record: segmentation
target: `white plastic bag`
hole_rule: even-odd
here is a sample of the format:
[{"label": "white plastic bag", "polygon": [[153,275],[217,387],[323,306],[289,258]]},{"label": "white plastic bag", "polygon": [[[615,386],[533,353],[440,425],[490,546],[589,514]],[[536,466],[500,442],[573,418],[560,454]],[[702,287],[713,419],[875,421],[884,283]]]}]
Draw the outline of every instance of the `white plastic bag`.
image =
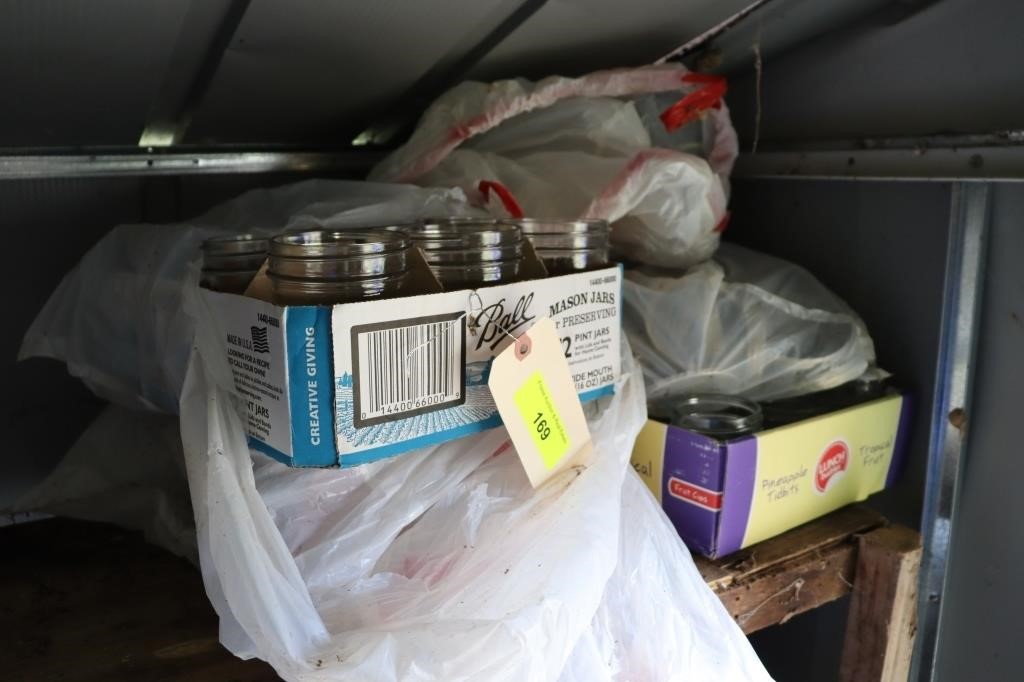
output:
[{"label": "white plastic bag", "polygon": [[759,401],[784,398],[832,388],[858,377],[875,362],[874,346],[862,321],[848,306],[803,269],[787,262],[731,244],[723,244],[714,261],[695,266],[679,277],[645,271],[628,271],[624,285],[624,329],[643,367],[650,404],[663,408],[684,394],[710,392],[737,394]]},{"label": "white plastic bag", "polygon": [[719,679],[768,679],[745,638],[701,580],[673,529],[627,463],[634,438],[645,417],[642,383],[630,358],[623,359],[630,376],[590,422],[596,448],[595,463],[582,471],[569,471],[533,492],[502,428],[351,470],[294,470],[248,450],[220,343],[202,299],[195,296],[189,306],[201,321],[181,405],[182,431],[205,585],[221,620],[221,641],[237,655],[263,657],[287,680],[469,680],[635,679],[634,672],[647,671],[646,679],[689,679],[691,674],[708,673]]},{"label": "white plastic bag", "polygon": [[[613,223],[612,241],[627,259],[678,268],[704,260],[714,252],[726,212],[725,181],[737,154],[738,142],[719,94],[724,93],[724,80],[694,75],[678,64],[596,72],[578,79],[551,77],[535,83],[519,79],[488,84],[464,82],[439,98],[425,113],[409,142],[377,165],[370,178],[413,182],[428,186],[459,186],[471,196],[482,193],[492,212],[517,217],[604,218]],[[653,110],[670,95],[685,92],[690,96],[711,93],[693,104],[704,109],[668,107],[666,113],[680,112],[679,121],[703,111],[705,118],[670,134]],[[496,189],[500,200],[490,197],[489,189]]]},{"label": "white plastic bag", "polygon": [[707,588],[685,547],[679,542],[675,530],[639,477],[630,469],[623,482],[620,515],[618,561],[588,631],[580,638],[561,681],[595,682],[617,680],[707,680],[751,681],[768,679],[768,675],[717,595]]},{"label": "white plastic bag", "polygon": [[65,361],[71,374],[80,378],[97,395],[124,406],[176,413],[192,340],[193,320],[182,312],[181,292],[198,278],[199,246],[209,236],[246,232],[273,235],[288,227],[316,226],[339,227],[370,225],[470,210],[460,190],[426,190],[419,187],[330,180],[311,180],[276,188],[254,190],[217,207],[198,218],[180,224],[121,225],[103,237],[67,275],[36,318],[23,340],[18,359],[39,356]]},{"label": "white plastic bag", "polygon": [[15,502],[13,511],[36,511],[93,521],[113,523],[124,527],[143,531],[146,540],[197,562],[196,539],[184,465],[178,420],[170,416],[135,411],[113,405],[107,407],[83,433],[53,471],[41,482]]}]

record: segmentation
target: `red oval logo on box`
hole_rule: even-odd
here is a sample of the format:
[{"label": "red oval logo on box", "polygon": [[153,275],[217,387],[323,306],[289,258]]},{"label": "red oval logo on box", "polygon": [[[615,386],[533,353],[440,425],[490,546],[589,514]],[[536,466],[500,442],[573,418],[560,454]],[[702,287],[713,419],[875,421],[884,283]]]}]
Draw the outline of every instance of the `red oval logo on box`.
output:
[{"label": "red oval logo on box", "polygon": [[824,451],[818,461],[815,473],[815,486],[818,492],[825,493],[831,482],[838,479],[846,470],[849,464],[849,447],[844,441],[838,440],[830,444]]}]

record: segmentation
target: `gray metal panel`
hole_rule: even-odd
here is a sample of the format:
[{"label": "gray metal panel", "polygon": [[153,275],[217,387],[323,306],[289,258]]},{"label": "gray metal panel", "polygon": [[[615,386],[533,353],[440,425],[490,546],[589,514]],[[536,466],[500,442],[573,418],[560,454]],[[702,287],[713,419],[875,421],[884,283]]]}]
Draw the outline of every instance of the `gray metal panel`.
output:
[{"label": "gray metal panel", "polygon": [[719,68],[726,72],[737,72],[750,68],[753,62],[755,45],[764,59],[769,59],[809,40],[821,37],[885,6],[893,7],[893,0],[830,0],[826,3],[819,0],[763,0],[762,4],[754,8],[750,15],[696,45],[689,45],[683,56],[691,56],[699,60],[712,51],[715,55],[714,61],[719,62]]},{"label": "gray metal panel", "polygon": [[[895,521],[915,527],[919,524],[926,476],[936,363],[939,343],[951,195],[949,184],[933,182],[853,182],[737,179],[733,184],[732,219],[725,237],[803,265],[856,310],[864,320],[874,340],[880,365],[893,372],[898,383],[913,392],[914,410],[906,473],[895,487],[871,498],[870,503]],[[752,638],[778,680],[815,680],[836,679],[846,605],[810,612],[775,630]]]},{"label": "gray metal panel", "polygon": [[468,47],[475,38],[493,29],[515,5],[505,0],[483,0],[478,2],[434,3],[411,0],[382,0],[378,2],[323,2],[319,0],[274,1],[257,0],[252,3],[242,21],[202,104],[196,109],[186,141],[314,143],[322,145],[345,145],[358,130],[358,124],[371,122],[373,113],[384,112],[436,63],[449,58],[453,45]]},{"label": "gray metal panel", "polygon": [[1019,411],[1024,403],[1024,269],[1020,268],[1024,250],[1024,231],[1020,222],[1024,211],[1024,186],[996,184],[993,195],[990,232],[972,410],[968,417],[969,436],[959,503],[952,531],[951,563],[947,581],[937,649],[936,680],[1019,680],[1024,669],[1024,620],[1020,619],[1024,603],[1024,590],[1019,579],[1024,559],[1021,522],[1024,517],[1024,497],[1019,489],[1024,478],[1024,453],[1021,446]]},{"label": "gray metal panel", "polygon": [[871,499],[896,521],[918,527],[925,483],[935,369],[939,343],[950,204],[950,185],[939,183],[844,182],[772,180],[738,180],[734,184],[731,222],[725,237],[803,265],[862,316],[875,343],[879,364],[895,374],[896,382],[914,392],[915,406],[907,473],[895,488]]},{"label": "gray metal panel", "polygon": [[7,0],[0,3],[0,92],[4,93],[0,113],[0,147],[61,146],[88,144],[136,144],[153,96],[160,85],[188,0]]},{"label": "gray metal panel", "polygon": [[969,414],[974,410],[970,400],[976,354],[976,343],[983,291],[982,273],[985,267],[989,226],[990,185],[985,183],[956,183],[953,187],[940,344],[932,409],[929,466],[921,524],[924,548],[920,576],[918,625],[912,676],[921,679],[932,679],[936,641],[949,555],[950,525],[955,516],[966,443],[958,415]]},{"label": "gray metal panel", "polygon": [[[895,22],[891,14],[882,14],[820,37],[779,57],[768,55],[763,64],[761,141],[770,140],[928,134],[939,132],[986,132],[1019,128],[1024,107],[1024,90],[1021,86],[1020,66],[1024,61],[1024,44],[1017,35],[1024,24],[1024,3],[1002,0],[944,0],[934,3],[891,3],[895,6],[923,10]],[[729,103],[745,146],[752,140],[756,113],[755,77],[752,52],[743,75],[732,80]]]},{"label": "gray metal panel", "polygon": [[4,299],[4,333],[0,335],[0,374],[3,390],[0,394],[0,428],[4,445],[0,452],[0,514],[22,494],[46,475],[96,414],[101,404],[80,382],[68,375],[63,364],[42,358],[15,362],[25,332],[64,276],[97,240],[116,224],[175,221],[201,213],[216,204],[255,187],[271,186],[301,179],[292,174],[263,173],[258,175],[222,175],[185,177],[0,180],[0,226],[4,227],[5,279],[8,294]]},{"label": "gray metal panel", "polygon": [[149,151],[136,148],[113,153],[88,153],[88,149],[76,154],[20,154],[0,155],[0,180],[13,179],[69,177],[131,177],[274,173],[331,174],[344,173],[354,177],[363,177],[369,169],[383,154],[370,151],[347,151],[333,152],[293,151],[283,152],[274,150],[218,152],[174,151]]},{"label": "gray metal panel", "polygon": [[469,72],[473,79],[488,80],[517,76],[540,77],[553,74],[578,75],[594,69],[642,65],[653,61],[748,5],[753,0],[638,0],[628,3],[612,0],[551,0]]},{"label": "gray metal panel", "polygon": [[[1001,134],[970,136],[932,136],[918,138],[917,145],[900,148],[864,148],[875,141],[871,137],[855,141],[839,139],[831,149],[803,149],[797,145],[782,151],[759,150],[756,154],[741,154],[734,170],[733,177],[851,179],[960,181],[965,180],[979,181],[998,180],[1024,181],[1024,145],[1020,141],[1021,131],[1008,131]],[[957,144],[975,138],[985,138],[994,144],[987,145]],[[1001,138],[1005,144],[996,144]]]},{"label": "gray metal panel", "polygon": [[0,335],[0,366],[4,376],[0,410],[4,446],[0,452],[0,511],[12,504],[17,496],[48,472],[50,467],[59,460],[99,409],[99,402],[76,380],[69,378],[63,365],[48,360],[34,359],[19,363],[15,361],[23,335],[56,286],[93,243],[115,223],[142,219],[143,181],[136,179],[104,180],[51,180],[0,181],[0,223],[4,228],[4,251],[8,257],[3,271],[9,295],[4,297],[4,334]]}]

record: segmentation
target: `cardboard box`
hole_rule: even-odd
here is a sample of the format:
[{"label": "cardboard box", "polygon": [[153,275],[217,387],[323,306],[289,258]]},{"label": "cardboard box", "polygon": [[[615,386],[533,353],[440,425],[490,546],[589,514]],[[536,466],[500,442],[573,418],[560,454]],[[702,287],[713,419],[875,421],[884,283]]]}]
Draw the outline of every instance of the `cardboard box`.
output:
[{"label": "cardboard box", "polygon": [[[549,315],[558,326],[581,400],[590,400],[612,392],[620,371],[621,267],[599,270],[470,290],[443,292],[417,252],[403,297],[326,306],[281,306],[270,303],[269,282],[261,271],[243,296],[204,290],[205,299],[213,310],[238,389],[246,403],[249,445],[293,467],[356,466],[493,428],[502,423],[486,385],[491,359],[538,319]],[[530,250],[527,274],[542,277],[545,270]]]},{"label": "cardboard box", "polygon": [[892,485],[903,468],[909,425],[909,401],[905,395],[894,394],[828,414],[724,442],[681,428],[649,420],[637,438],[631,461],[690,549],[715,559],[779,534]]}]

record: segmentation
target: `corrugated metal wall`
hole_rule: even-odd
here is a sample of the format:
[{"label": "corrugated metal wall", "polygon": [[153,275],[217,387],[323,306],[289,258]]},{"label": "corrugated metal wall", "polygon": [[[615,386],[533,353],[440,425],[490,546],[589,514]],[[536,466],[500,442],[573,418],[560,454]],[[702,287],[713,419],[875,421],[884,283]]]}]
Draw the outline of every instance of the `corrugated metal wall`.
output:
[{"label": "corrugated metal wall", "polygon": [[1019,528],[1024,517],[1024,496],[1019,489],[1024,478],[1024,449],[1021,445],[1019,413],[1024,402],[1024,270],[1021,266],[1024,250],[1024,184],[1003,184],[995,186],[985,278],[973,409],[968,416],[968,446],[959,507],[953,525],[950,569],[944,597],[945,604],[937,646],[936,679],[942,682],[958,682],[962,680],[1015,680],[1024,676],[1024,622],[1021,618],[1024,596],[1020,575],[1024,560],[1024,539]]}]

